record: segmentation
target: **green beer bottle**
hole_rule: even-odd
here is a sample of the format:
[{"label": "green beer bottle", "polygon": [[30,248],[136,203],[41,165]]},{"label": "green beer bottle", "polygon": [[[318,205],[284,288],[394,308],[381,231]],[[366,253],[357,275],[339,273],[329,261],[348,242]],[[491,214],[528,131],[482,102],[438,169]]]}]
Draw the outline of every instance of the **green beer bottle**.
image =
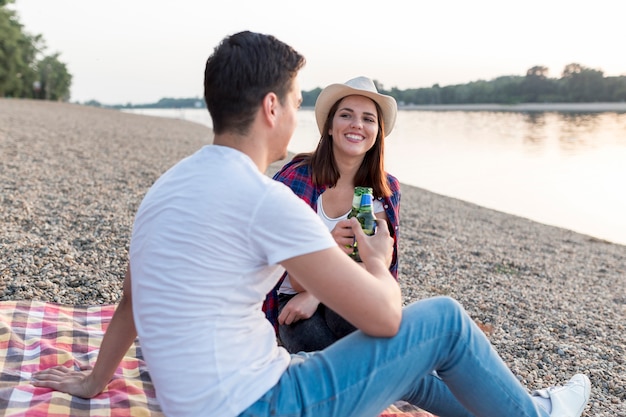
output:
[{"label": "green beer bottle", "polygon": [[[362,194],[361,201],[359,211],[356,217],[360,224],[365,234],[370,236],[375,234],[377,224],[376,222],[376,218],[373,211],[373,196],[371,192]],[[356,240],[355,239],[354,248],[354,258],[356,262],[361,262],[361,260],[358,251]]]},{"label": "green beer bottle", "polygon": [[[357,186],[354,189],[354,191],[351,210],[347,218],[349,219],[358,215],[361,202],[362,195],[369,193],[369,194],[373,194],[373,190],[371,187]],[[357,260],[356,240],[354,240],[352,246],[345,245],[348,248],[353,247],[353,252],[348,255],[353,259]]]},{"label": "green beer bottle", "polygon": [[363,194],[368,193],[372,195],[373,191],[371,187],[356,186],[354,192],[352,203],[352,207],[350,212],[347,219],[357,216],[361,202],[361,198]]}]

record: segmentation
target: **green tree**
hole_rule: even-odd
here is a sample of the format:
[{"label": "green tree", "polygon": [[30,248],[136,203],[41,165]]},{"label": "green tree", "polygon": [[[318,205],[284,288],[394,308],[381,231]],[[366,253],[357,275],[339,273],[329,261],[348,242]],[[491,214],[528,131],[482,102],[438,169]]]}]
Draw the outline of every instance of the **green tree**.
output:
[{"label": "green tree", "polygon": [[522,97],[522,101],[527,102],[536,102],[545,101],[545,97],[546,97],[553,93],[554,86],[548,78],[548,68],[544,66],[535,66],[529,69],[528,69],[521,86]]},{"label": "green tree", "polygon": [[516,104],[524,101],[523,98],[522,87],[524,78],[519,76],[500,76],[490,82],[493,86],[493,94],[491,103],[508,104]]},{"label": "green tree", "polygon": [[32,87],[35,77],[35,71],[33,64],[37,51],[37,47],[41,42],[41,36],[32,37],[22,31],[22,26],[18,21],[15,13],[7,8],[7,4],[13,3],[13,0],[0,0],[0,97],[8,96],[13,97],[32,97],[33,92]]},{"label": "green tree", "polygon": [[578,102],[594,102],[606,100],[606,92],[603,73],[602,71],[588,68],[576,63],[566,65],[562,73],[561,83],[563,88],[563,94],[567,101]]},{"label": "green tree", "polygon": [[621,76],[619,77],[609,77],[605,78],[605,85],[608,96],[606,101],[615,102],[626,102],[626,76]]},{"label": "green tree", "polygon": [[14,3],[14,0],[0,0],[0,97],[33,98],[56,100],[68,100],[72,78],[65,64],[59,61],[59,53],[44,57],[46,46],[41,35],[31,35],[25,32],[15,12],[8,9],[7,5]]},{"label": "green tree", "polygon": [[39,97],[46,100],[63,101],[69,100],[70,94],[70,89],[72,77],[67,70],[66,65],[58,60],[58,53],[51,56],[47,56],[37,63],[37,65],[40,87]]},{"label": "green tree", "polygon": [[303,97],[302,106],[305,107],[314,107],[317,99],[322,89],[318,87],[318,88],[312,90],[307,92],[305,91],[302,92]]}]

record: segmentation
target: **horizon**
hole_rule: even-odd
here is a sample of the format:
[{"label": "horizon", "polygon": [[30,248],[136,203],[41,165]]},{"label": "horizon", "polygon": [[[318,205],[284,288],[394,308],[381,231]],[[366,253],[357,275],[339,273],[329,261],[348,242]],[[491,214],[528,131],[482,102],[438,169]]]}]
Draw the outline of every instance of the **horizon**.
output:
[{"label": "horizon", "polygon": [[[612,51],[621,50],[621,14],[605,12],[616,8],[610,0],[597,0],[592,7],[559,0],[548,3],[538,0],[529,0],[515,10],[515,21],[510,21],[511,10],[494,0],[478,0],[470,4],[460,0],[447,0],[434,4],[412,5],[410,10],[404,2],[388,1],[382,11],[380,3],[372,0],[339,3],[323,0],[315,4],[295,6],[286,0],[277,0],[261,3],[250,0],[239,0],[220,5],[219,9],[198,0],[183,0],[174,6],[163,0],[125,2],[116,0],[105,3],[78,2],[71,0],[16,0],[9,8],[15,11],[25,33],[42,36],[47,46],[45,54],[59,53],[59,60],[66,64],[73,77],[70,102],[97,101],[104,104],[121,103],[153,103],[164,97],[202,97],[202,76],[206,59],[224,36],[243,30],[272,34],[306,56],[307,62],[299,77],[302,90],[308,91],[361,75],[377,80],[386,90],[397,88],[403,90],[462,84],[505,76],[524,76],[527,70],[535,66],[548,67],[550,79],[557,77],[568,64],[574,63],[603,72],[605,77],[626,75],[626,58]],[[281,7],[285,13],[275,13]]]},{"label": "horizon", "polygon": [[[198,95],[186,97],[161,97],[152,102],[146,103],[147,102],[141,103],[99,103],[106,106],[114,106],[112,107],[131,105],[129,106],[148,105],[153,105],[165,100],[199,100],[204,101],[204,98],[202,94],[198,94]],[[512,75],[501,75],[488,80],[483,79],[471,80],[466,83],[450,85],[439,85],[440,88],[453,87],[460,85],[464,85],[483,81],[490,82],[503,77],[523,77],[527,74],[521,75]],[[399,89],[400,91],[426,89],[433,88],[434,86],[428,87],[409,87],[405,89]],[[319,86],[307,90],[301,89],[302,92],[309,93],[318,88],[323,89],[323,87]],[[486,103],[467,103],[470,105],[483,105]],[[557,80],[563,77],[559,76],[557,77],[549,77],[547,78]],[[422,105],[409,104],[407,106],[420,106]],[[544,103],[547,104],[559,104],[562,102],[557,102],[555,103]],[[453,106],[464,105],[462,104],[449,104]],[[624,74],[616,77],[626,77],[626,74]],[[582,67],[587,68],[584,64],[580,64]],[[603,78],[607,78],[606,73]],[[587,103],[596,103],[595,101]],[[515,103],[518,104],[526,104],[524,103]],[[375,80],[374,81],[379,82],[379,80]],[[97,100],[91,100],[97,102]]]}]

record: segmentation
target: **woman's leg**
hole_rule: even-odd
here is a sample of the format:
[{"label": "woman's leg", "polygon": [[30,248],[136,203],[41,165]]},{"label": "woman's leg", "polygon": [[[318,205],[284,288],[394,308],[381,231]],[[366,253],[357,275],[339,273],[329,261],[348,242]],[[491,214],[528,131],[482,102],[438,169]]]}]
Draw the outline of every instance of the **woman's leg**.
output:
[{"label": "woman's leg", "polygon": [[[279,325],[279,337],[282,344],[290,353],[307,352],[321,350],[333,343],[336,339],[334,335],[326,324],[323,313],[324,307],[321,303],[312,317],[305,320],[300,320],[290,325]],[[279,299],[279,313],[292,297],[281,295]]]},{"label": "woman's leg", "polygon": [[323,311],[324,311],[324,318],[327,325],[333,334],[336,340],[338,340],[357,330],[354,326],[334,311],[329,308],[326,305]]},{"label": "woman's leg", "polygon": [[[547,413],[538,410],[528,393],[494,351],[486,337],[457,302],[447,297],[437,297],[417,302],[404,309],[402,323],[398,334],[392,338],[374,338],[357,331],[335,343],[324,351],[305,355],[289,367],[277,385],[246,411],[241,416],[296,416],[357,417],[376,416],[390,404],[398,400],[404,400],[443,417],[466,416],[483,416],[487,417],[518,416],[546,417]],[[441,379],[433,376],[432,371],[436,371]]]}]

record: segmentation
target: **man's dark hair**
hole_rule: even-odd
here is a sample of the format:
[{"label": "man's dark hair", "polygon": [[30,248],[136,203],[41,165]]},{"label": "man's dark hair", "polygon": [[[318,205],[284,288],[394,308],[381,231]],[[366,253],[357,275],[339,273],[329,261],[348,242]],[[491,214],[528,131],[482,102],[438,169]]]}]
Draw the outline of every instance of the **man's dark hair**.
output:
[{"label": "man's dark hair", "polygon": [[207,61],[205,70],[204,87],[205,100],[213,123],[213,130],[216,135],[230,130],[242,134],[247,133],[264,96],[273,91],[282,103],[292,85],[292,81],[305,63],[305,58],[291,47],[272,36],[248,31],[244,31],[224,38]]}]

